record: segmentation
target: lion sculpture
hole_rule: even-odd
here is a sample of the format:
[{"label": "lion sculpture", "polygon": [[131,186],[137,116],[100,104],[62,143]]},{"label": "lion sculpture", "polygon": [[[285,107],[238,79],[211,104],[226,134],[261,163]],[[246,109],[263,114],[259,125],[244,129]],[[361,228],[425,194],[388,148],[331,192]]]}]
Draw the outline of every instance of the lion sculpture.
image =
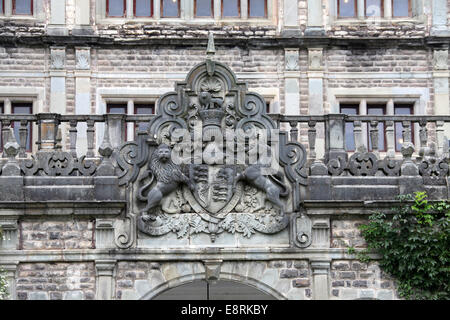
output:
[{"label": "lion sculpture", "polygon": [[[156,216],[148,214],[160,204],[162,199],[173,191],[181,184],[186,184],[192,190],[194,187],[191,181],[183,173],[179,165],[174,164],[171,158],[171,150],[169,146],[165,144],[161,144],[153,153],[148,164],[148,169],[141,180],[142,180],[150,176],[150,181],[139,189],[138,198],[140,201],[147,202],[147,206],[142,210],[142,219],[145,221],[156,219]],[[146,197],[142,193],[151,186],[156,178],[156,184],[148,193]]]},{"label": "lion sculpture", "polygon": [[241,173],[236,176],[234,184],[235,186],[238,181],[243,180],[247,181],[249,184],[262,191],[265,192],[267,200],[273,204],[280,209],[280,214],[284,215],[285,211],[285,207],[283,203],[280,199],[280,197],[286,197],[289,193],[289,187],[283,183],[283,176],[282,172],[278,172],[273,175],[264,175],[262,171],[264,167],[262,164],[249,165],[242,173]]}]

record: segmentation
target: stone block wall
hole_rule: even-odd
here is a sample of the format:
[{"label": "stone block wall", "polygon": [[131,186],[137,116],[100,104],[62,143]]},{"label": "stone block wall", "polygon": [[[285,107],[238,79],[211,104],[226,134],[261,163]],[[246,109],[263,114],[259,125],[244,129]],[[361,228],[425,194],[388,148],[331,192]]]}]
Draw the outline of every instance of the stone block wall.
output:
[{"label": "stone block wall", "polygon": [[18,267],[16,282],[17,300],[93,300],[95,297],[95,291],[96,281],[94,264],[89,262],[81,263],[22,263]]},{"label": "stone block wall", "polygon": [[368,264],[359,262],[358,260],[334,260],[331,264],[330,280],[331,284],[330,288],[331,290],[330,299],[350,300],[359,299],[369,299],[390,300],[399,299],[396,289],[396,281],[380,270],[379,266],[375,261]]},{"label": "stone block wall", "polygon": [[94,221],[81,220],[77,219],[75,220],[51,221],[40,219],[22,221],[19,226],[21,238],[20,243],[21,249],[26,250],[43,250],[66,249],[90,249],[94,248]]}]

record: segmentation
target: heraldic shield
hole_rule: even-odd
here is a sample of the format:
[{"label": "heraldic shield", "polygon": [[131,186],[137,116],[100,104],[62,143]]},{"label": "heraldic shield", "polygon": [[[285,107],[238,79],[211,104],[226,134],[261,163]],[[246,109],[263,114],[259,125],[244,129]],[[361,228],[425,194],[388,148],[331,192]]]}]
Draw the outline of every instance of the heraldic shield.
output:
[{"label": "heraldic shield", "polygon": [[130,224],[135,224],[141,237],[158,237],[174,232],[178,238],[190,237],[200,233],[209,234],[212,241],[223,232],[239,233],[248,238],[257,232],[271,234],[279,232],[288,226],[291,213],[299,211],[301,188],[306,182],[306,175],[303,167],[306,160],[305,148],[296,141],[289,141],[287,132],[280,131],[275,122],[266,112],[266,102],[262,96],[247,91],[247,84],[239,81],[229,67],[211,59],[214,51],[210,38],[207,60],[192,68],[184,82],[177,83],[175,90],[160,97],[157,102],[157,114],[150,122],[146,131],[138,131],[136,141],[127,143],[115,151],[115,158],[120,169],[120,183],[130,188],[132,196],[128,218]]}]

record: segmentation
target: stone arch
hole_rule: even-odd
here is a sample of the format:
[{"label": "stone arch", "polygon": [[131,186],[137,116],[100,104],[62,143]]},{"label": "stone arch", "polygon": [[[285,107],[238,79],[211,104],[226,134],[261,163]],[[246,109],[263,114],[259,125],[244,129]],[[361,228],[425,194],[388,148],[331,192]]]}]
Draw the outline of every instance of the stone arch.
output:
[{"label": "stone arch", "polygon": [[[168,290],[187,284],[197,281],[205,280],[205,273],[199,273],[197,274],[186,275],[171,279],[153,288],[148,292],[141,297],[140,296],[140,300],[150,300],[154,298]],[[244,277],[238,274],[224,273],[218,280],[226,280],[241,283],[247,285],[256,289],[264,293],[273,297],[278,300],[285,300],[287,299],[282,293],[263,282],[259,281],[259,280],[247,277]]]}]

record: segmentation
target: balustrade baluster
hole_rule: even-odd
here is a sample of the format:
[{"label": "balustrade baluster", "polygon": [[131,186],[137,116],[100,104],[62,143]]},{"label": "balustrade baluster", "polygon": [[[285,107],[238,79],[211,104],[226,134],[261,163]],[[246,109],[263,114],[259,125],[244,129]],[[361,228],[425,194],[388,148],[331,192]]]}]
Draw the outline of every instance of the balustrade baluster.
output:
[{"label": "balustrade baluster", "polygon": [[378,125],[378,121],[370,121],[370,135],[372,151],[378,158],[379,156],[379,136]]},{"label": "balustrade baluster", "polygon": [[367,152],[367,150],[364,144],[362,130],[362,122],[360,121],[354,121],[354,133],[355,145],[356,151],[362,153]]},{"label": "balustrade baluster", "polygon": [[310,156],[309,154],[310,159],[315,160],[316,158],[315,143],[316,145],[316,137],[317,131],[315,125],[316,127],[316,121],[309,121],[308,124],[309,127],[308,132],[308,140],[309,144]]},{"label": "balustrade baluster", "polygon": [[298,141],[298,132],[299,134],[298,126],[298,122],[296,121],[291,121],[290,124],[291,128],[290,133],[290,140],[296,142],[294,141]]},{"label": "balustrade baluster", "polygon": [[427,124],[426,120],[420,120],[419,123],[420,129],[419,133],[420,143],[420,149],[419,154],[422,158],[424,156],[425,152],[425,148],[427,147],[428,131],[426,126]]},{"label": "balustrade baluster", "polygon": [[90,119],[89,119],[85,122],[87,122],[87,152],[86,156],[89,158],[93,158],[94,156],[94,137],[95,131],[94,127],[95,121]]},{"label": "balustrade baluster", "polygon": [[3,153],[2,157],[5,158],[6,156],[4,145],[8,142],[9,138],[11,122],[11,121],[6,119],[1,121],[2,123],[2,139],[3,147],[2,145]]},{"label": "balustrade baluster", "polygon": [[410,143],[412,142],[411,135],[411,122],[409,121],[402,121],[403,129],[403,144]]},{"label": "balustrade baluster", "polygon": [[395,156],[395,136],[394,125],[394,121],[386,121],[385,124],[386,138],[386,142],[387,146],[386,147],[387,153],[387,157],[392,158],[396,157]]},{"label": "balustrade baluster", "polygon": [[69,132],[70,144],[70,151],[71,155],[75,158],[77,157],[76,147],[77,139],[77,120],[70,120],[69,124],[70,124]]},{"label": "balustrade baluster", "polygon": [[445,122],[443,121],[436,121],[436,139],[438,155],[441,156],[445,151],[444,147],[445,143],[444,126]]},{"label": "balustrade baluster", "polygon": [[22,120],[20,121],[19,136],[19,141],[20,145],[19,158],[25,158],[26,156],[26,150],[27,142],[28,130],[27,125],[28,127],[28,121],[26,120]]}]

